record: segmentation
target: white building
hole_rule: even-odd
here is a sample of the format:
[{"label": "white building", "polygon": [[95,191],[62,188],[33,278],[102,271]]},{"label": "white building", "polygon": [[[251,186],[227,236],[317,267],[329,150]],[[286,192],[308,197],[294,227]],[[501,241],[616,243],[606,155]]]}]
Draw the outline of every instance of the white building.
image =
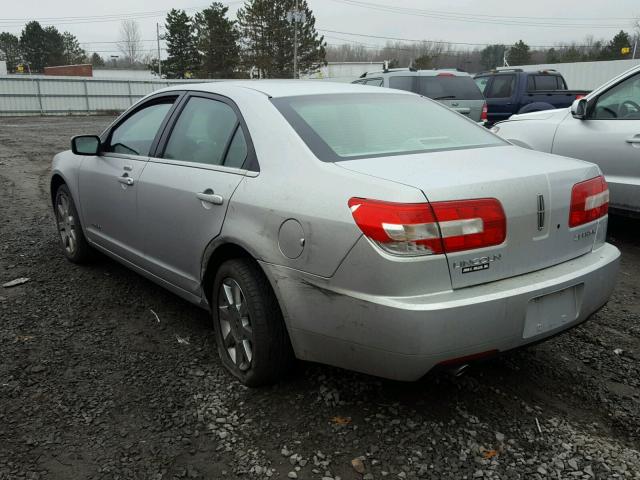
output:
[{"label": "white building", "polygon": [[8,74],[7,70],[7,66],[6,61],[0,61],[0,76],[2,75],[6,75]]},{"label": "white building", "polygon": [[633,60],[619,60],[587,62],[566,63],[513,66],[508,68],[520,68],[525,71],[533,71],[551,69],[555,70],[560,73],[564,77],[569,89],[584,90],[592,90],[607,82],[618,75],[640,64],[640,59]]},{"label": "white building", "polygon": [[347,83],[357,79],[364,73],[374,71],[379,71],[383,69],[383,62],[330,62],[322,67],[316,72],[312,74],[301,74],[301,79],[319,79]]},{"label": "white building", "polygon": [[93,78],[100,79],[114,79],[137,80],[158,80],[158,76],[152,71],[144,69],[124,69],[116,68],[118,69],[96,68],[94,66],[93,73]]}]

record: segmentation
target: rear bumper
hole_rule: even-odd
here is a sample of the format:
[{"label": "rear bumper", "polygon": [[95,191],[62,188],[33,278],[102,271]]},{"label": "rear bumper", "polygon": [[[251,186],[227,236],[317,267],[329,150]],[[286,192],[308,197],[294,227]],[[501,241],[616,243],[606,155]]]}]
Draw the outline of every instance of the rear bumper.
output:
[{"label": "rear bumper", "polygon": [[[428,295],[405,297],[391,297],[364,294],[332,287],[331,280],[307,275],[297,271],[269,264],[263,264],[280,300],[296,355],[301,359],[320,362],[387,378],[409,381],[417,380],[439,363],[492,350],[504,351],[540,341],[577,325],[588,318],[606,303],[613,290],[618,269],[620,253],[616,247],[605,243],[601,248],[580,257],[543,270],[487,284]],[[534,299],[562,291],[570,292],[575,301],[575,312],[558,324],[537,334],[531,323]],[[542,317],[553,316],[556,307],[555,300],[546,303]]]}]

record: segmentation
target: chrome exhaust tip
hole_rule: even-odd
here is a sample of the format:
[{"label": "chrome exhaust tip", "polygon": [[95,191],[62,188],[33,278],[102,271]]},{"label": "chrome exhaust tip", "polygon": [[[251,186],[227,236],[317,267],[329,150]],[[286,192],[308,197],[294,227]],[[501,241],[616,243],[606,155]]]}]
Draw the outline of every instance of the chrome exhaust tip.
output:
[{"label": "chrome exhaust tip", "polygon": [[463,364],[452,368],[448,370],[449,374],[453,376],[454,377],[460,377],[465,374],[468,368],[469,368],[469,364]]}]

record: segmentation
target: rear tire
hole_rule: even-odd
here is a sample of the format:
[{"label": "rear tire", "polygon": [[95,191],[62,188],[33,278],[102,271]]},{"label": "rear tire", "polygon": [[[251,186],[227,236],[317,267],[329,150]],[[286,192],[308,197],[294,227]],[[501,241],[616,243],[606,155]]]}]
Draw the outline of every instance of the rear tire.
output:
[{"label": "rear tire", "polygon": [[71,195],[67,186],[63,183],[56,191],[54,202],[54,212],[57,227],[65,257],[71,262],[79,264],[86,263],[92,257],[92,249],[85,238],[79,216]]},{"label": "rear tire", "polygon": [[216,341],[219,355],[225,367],[245,385],[253,387],[274,383],[281,379],[290,369],[293,363],[294,356],[280,308],[274,293],[265,275],[252,259],[242,258],[227,260],[219,267],[213,284],[212,301],[212,315],[216,336]]}]

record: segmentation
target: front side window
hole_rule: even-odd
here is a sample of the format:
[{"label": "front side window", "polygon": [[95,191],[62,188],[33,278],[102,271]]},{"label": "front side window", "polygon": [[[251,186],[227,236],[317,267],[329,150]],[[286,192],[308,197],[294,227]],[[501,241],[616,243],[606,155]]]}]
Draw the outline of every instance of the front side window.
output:
[{"label": "front side window", "polygon": [[502,140],[445,107],[419,96],[400,94],[346,94],[318,95],[278,98],[271,100],[318,158],[324,161],[337,161],[361,158],[398,155],[434,151],[506,145]]},{"label": "front side window", "polygon": [[509,98],[512,96],[515,85],[515,75],[497,75],[493,77],[493,81],[486,96],[489,98]]},{"label": "front side window", "polygon": [[225,158],[232,162],[234,166],[241,165],[246,157],[246,143],[242,134],[234,135],[239,128],[239,121],[233,109],[228,105],[220,101],[199,97],[192,97],[182,111],[172,131],[163,155],[164,158],[212,165],[226,165]]},{"label": "front side window", "polygon": [[112,131],[109,145],[106,151],[116,153],[146,156],[150,155],[150,149],[153,142],[163,121],[175,101],[175,97],[158,101],[151,105],[138,110],[127,118]]},{"label": "front side window", "polygon": [[379,87],[383,86],[383,79],[379,78],[376,78],[372,79],[366,80],[366,85],[371,86],[375,86]]},{"label": "front side window", "polygon": [[593,113],[592,118],[598,120],[606,119],[625,120],[640,120],[640,73],[624,81],[602,94],[598,99]]}]

